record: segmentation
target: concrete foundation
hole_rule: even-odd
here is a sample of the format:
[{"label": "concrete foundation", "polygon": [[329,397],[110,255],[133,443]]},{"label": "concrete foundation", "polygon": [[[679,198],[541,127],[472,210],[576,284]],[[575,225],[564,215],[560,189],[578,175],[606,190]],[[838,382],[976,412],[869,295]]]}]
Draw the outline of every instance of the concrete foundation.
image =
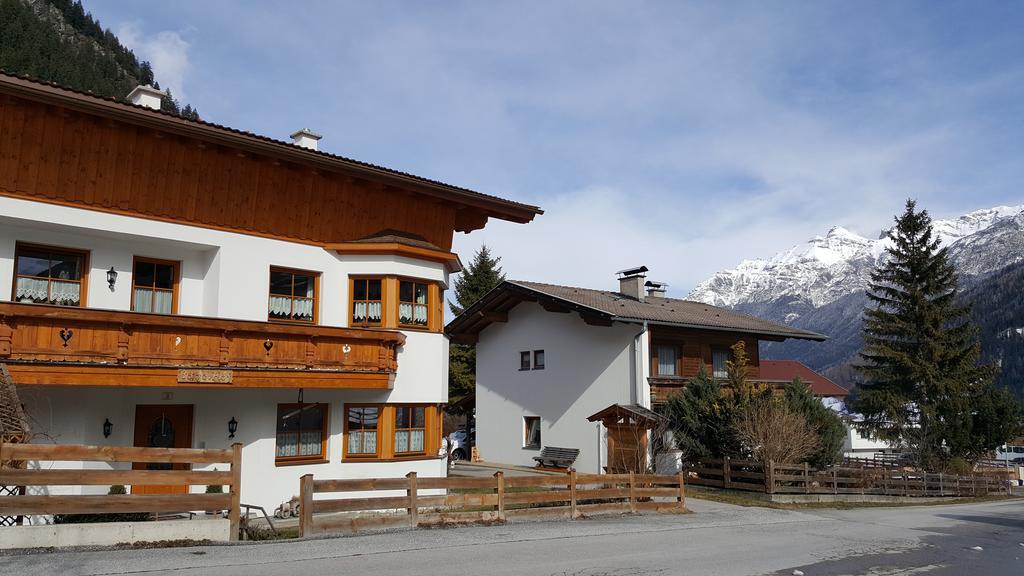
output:
[{"label": "concrete foundation", "polygon": [[113,523],[44,525],[34,526],[13,526],[0,528],[0,549],[34,548],[126,544],[175,540],[214,541],[229,541],[229,521],[225,519],[179,520],[140,522],[117,522]]}]

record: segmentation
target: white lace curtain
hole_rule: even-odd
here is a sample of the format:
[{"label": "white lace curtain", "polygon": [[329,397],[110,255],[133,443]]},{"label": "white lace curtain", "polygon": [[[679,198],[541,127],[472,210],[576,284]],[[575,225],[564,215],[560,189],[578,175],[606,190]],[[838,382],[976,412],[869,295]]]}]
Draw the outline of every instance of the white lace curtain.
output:
[{"label": "white lace curtain", "polygon": [[424,430],[395,431],[395,453],[420,452],[424,450]]},{"label": "white lace curtain", "polygon": [[276,457],[311,456],[321,455],[322,445],[322,430],[306,430],[301,432],[278,432],[276,443]]},{"label": "white lace curtain", "polygon": [[80,283],[57,280],[50,280],[26,277],[18,277],[16,285],[16,300],[21,302],[48,303],[60,305],[73,306],[79,305],[81,288]]},{"label": "white lace curtain", "polygon": [[380,322],[382,317],[381,315],[382,307],[380,302],[354,302],[354,318],[358,320],[367,319],[372,322]]},{"label": "white lace curtain", "polygon": [[284,318],[303,319],[312,319],[313,315],[314,300],[310,298],[292,298],[285,296],[270,295],[269,311],[271,315]]},{"label": "white lace curtain", "polygon": [[427,322],[428,313],[426,305],[406,303],[401,303],[399,307],[400,321],[403,324],[413,324],[425,326]]},{"label": "white lace curtain", "polygon": [[165,314],[172,314],[173,295],[172,291],[155,290],[147,288],[135,287],[134,292],[133,309],[138,312]]},{"label": "white lace curtain", "polygon": [[348,434],[348,454],[373,454],[377,452],[377,432],[373,430],[358,431],[352,430]]}]

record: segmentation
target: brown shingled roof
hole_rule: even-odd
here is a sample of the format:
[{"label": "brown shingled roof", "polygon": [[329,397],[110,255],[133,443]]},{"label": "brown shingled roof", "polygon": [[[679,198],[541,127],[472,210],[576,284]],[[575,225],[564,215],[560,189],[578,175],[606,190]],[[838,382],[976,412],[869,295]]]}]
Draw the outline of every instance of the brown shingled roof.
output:
[{"label": "brown shingled roof", "polygon": [[390,229],[386,229],[369,235],[359,239],[350,241],[350,243],[394,243],[434,250],[443,250],[436,245],[428,241],[423,237],[419,235],[398,230]]},{"label": "brown shingled roof", "polygon": [[798,377],[810,387],[813,394],[817,396],[838,397],[848,396],[849,391],[835,383],[825,376],[811,369],[799,361],[793,360],[769,360],[761,359],[759,365],[759,377],[763,380],[783,381],[790,382]]},{"label": "brown shingled roof", "polygon": [[791,338],[822,341],[828,339],[824,335],[780,324],[702,303],[672,298],[647,297],[642,302],[616,292],[508,279],[447,325],[446,332],[455,337],[476,334],[490,323],[487,311],[505,312],[522,300],[531,299],[560,303],[584,316],[608,322],[646,323],[688,328],[740,332],[780,338]]}]

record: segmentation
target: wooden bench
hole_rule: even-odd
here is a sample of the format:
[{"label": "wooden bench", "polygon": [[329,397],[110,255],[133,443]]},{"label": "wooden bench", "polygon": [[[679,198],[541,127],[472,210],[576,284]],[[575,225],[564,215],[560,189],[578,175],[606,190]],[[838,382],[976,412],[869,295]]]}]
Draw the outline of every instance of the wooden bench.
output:
[{"label": "wooden bench", "polygon": [[579,449],[545,446],[539,455],[532,458],[537,461],[539,466],[549,466],[559,468],[569,468],[577,458],[580,452]]}]

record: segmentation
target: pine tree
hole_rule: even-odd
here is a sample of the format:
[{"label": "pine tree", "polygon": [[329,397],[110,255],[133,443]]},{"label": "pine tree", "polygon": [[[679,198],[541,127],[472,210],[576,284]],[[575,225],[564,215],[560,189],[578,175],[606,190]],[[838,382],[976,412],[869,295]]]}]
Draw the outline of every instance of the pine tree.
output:
[{"label": "pine tree", "polygon": [[466,268],[460,277],[454,282],[455,302],[449,301],[449,307],[453,314],[458,315],[476,302],[492,289],[504,281],[505,277],[500,266],[500,257],[493,257],[489,248],[484,244],[476,253],[472,261]]},{"label": "pine tree", "polygon": [[702,363],[696,376],[687,381],[683,390],[669,397],[663,409],[663,414],[668,418],[670,431],[677,448],[682,451],[685,459],[692,462],[705,458],[718,458],[739,455],[740,446],[733,427],[737,404],[733,396],[724,394],[721,383],[710,377]]},{"label": "pine tree", "polygon": [[994,366],[979,364],[978,330],[968,319],[969,306],[958,303],[958,279],[946,250],[934,236],[928,211],[917,211],[915,202],[908,199],[904,213],[895,219],[896,225],[888,234],[893,244],[887,251],[888,259],[872,273],[863,330],[865,345],[858,368],[864,378],[852,407],[863,417],[860,427],[870,435],[901,445],[912,453],[921,467],[940,470],[954,459],[974,459],[1009,439],[1019,420],[1019,409],[1006,391],[993,388]]},{"label": "pine tree", "polygon": [[[486,294],[506,279],[499,265],[500,257],[493,257],[488,247],[484,245],[476,253],[472,261],[454,283],[455,302],[449,301],[449,306],[454,315],[458,315],[481,299]],[[453,403],[473,393],[475,389],[475,347],[463,345],[451,345],[449,353],[449,404]]]},{"label": "pine tree", "polygon": [[846,434],[846,427],[841,418],[832,410],[824,405],[821,400],[813,395],[809,386],[798,377],[785,386],[784,397],[787,407],[801,414],[816,433],[818,438],[818,446],[814,454],[809,458],[809,462],[815,466],[821,468],[834,464],[840,460]]}]

